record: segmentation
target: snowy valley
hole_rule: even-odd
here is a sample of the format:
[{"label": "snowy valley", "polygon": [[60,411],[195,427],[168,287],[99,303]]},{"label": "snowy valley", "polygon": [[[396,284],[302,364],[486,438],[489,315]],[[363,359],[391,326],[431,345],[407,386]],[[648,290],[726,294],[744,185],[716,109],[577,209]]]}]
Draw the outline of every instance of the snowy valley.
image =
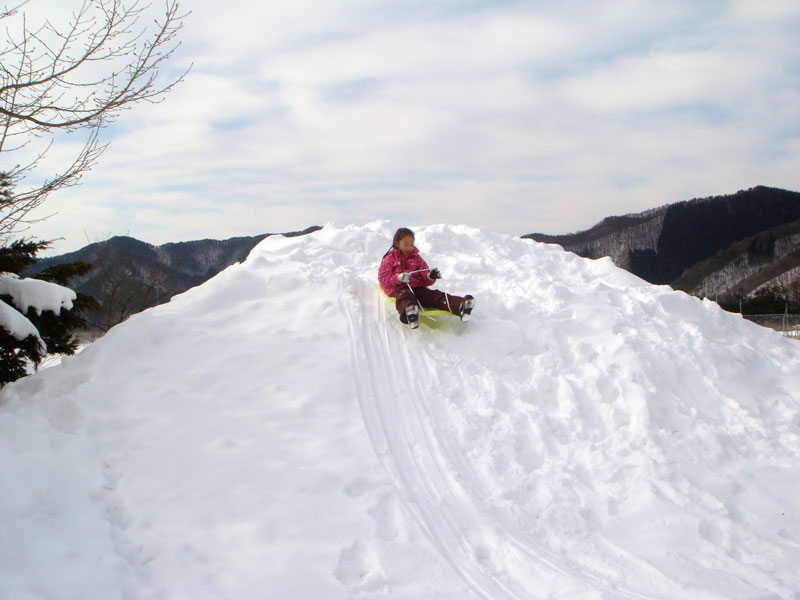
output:
[{"label": "snowy valley", "polygon": [[436,287],[456,294],[473,293],[478,303],[472,322],[412,331],[402,325],[376,284],[377,267],[397,224],[380,221],[363,226],[328,227],[301,237],[268,236],[244,260],[167,303],[133,316],[80,353],[0,391],[0,598],[32,599],[483,598],[797,598],[800,582],[800,344],[667,286],[653,286],[604,259],[590,260],[551,245],[466,227],[441,225],[416,228],[416,243],[426,260],[445,275]]}]

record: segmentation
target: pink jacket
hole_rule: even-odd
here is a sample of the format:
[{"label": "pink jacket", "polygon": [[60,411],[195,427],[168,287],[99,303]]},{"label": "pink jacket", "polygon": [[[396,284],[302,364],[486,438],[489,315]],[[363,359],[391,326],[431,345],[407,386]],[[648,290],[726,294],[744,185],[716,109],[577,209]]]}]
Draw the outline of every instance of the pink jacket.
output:
[{"label": "pink jacket", "polygon": [[[398,249],[394,247],[384,256],[379,269],[378,278],[383,291],[390,296],[400,287],[406,285],[398,282],[397,275],[402,272],[408,272],[428,269],[428,265],[420,255],[418,250],[415,246],[409,255],[404,254]],[[434,282],[427,276],[429,272],[421,272],[411,275],[410,283],[411,287],[431,286]]]}]

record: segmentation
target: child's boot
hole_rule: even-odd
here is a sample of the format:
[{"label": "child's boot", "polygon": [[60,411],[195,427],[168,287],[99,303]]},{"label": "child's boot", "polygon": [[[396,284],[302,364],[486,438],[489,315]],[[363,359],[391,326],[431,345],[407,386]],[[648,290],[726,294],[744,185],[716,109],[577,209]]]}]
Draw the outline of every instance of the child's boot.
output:
[{"label": "child's boot", "polygon": [[418,314],[419,309],[418,305],[414,304],[408,304],[405,311],[408,324],[411,329],[415,329],[419,327]]},{"label": "child's boot", "polygon": [[466,295],[459,308],[459,315],[462,321],[466,322],[470,320],[472,311],[475,305],[475,301],[472,295]]}]

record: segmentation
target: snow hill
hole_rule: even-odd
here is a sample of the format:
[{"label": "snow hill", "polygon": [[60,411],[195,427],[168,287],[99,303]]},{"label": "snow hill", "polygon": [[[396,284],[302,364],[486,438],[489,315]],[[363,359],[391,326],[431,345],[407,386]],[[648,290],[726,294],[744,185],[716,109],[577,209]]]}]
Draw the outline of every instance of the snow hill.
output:
[{"label": "snow hill", "polygon": [[605,259],[590,261],[548,245],[464,227],[434,226],[417,229],[417,247],[445,276],[438,287],[456,293],[472,292],[479,301],[472,322],[412,331],[402,325],[377,288],[377,267],[396,227],[380,221],[363,227],[327,227],[306,237],[267,237],[246,260],[166,304],[136,315],[72,358],[3,389],[0,398],[0,599],[88,599],[569,598],[797,598],[800,582],[800,345],[686,294],[647,284]]}]

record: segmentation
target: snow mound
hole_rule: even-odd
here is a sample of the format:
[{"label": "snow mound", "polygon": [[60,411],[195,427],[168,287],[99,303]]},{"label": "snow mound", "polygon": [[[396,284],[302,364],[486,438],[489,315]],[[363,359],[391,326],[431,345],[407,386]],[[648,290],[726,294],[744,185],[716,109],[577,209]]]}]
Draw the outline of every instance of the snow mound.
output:
[{"label": "snow mound", "polygon": [[648,284],[604,260],[587,261],[556,247],[464,227],[434,226],[417,229],[417,247],[444,276],[437,288],[478,298],[473,321],[413,331],[403,326],[377,286],[377,267],[395,228],[381,221],[363,227],[327,227],[309,236],[266,238],[246,260],[167,304],[135,316],[63,364],[8,386],[0,394],[0,590],[2,598],[476,598],[591,597],[715,598],[794,597],[800,588],[800,437],[800,345],[688,295]]}]

